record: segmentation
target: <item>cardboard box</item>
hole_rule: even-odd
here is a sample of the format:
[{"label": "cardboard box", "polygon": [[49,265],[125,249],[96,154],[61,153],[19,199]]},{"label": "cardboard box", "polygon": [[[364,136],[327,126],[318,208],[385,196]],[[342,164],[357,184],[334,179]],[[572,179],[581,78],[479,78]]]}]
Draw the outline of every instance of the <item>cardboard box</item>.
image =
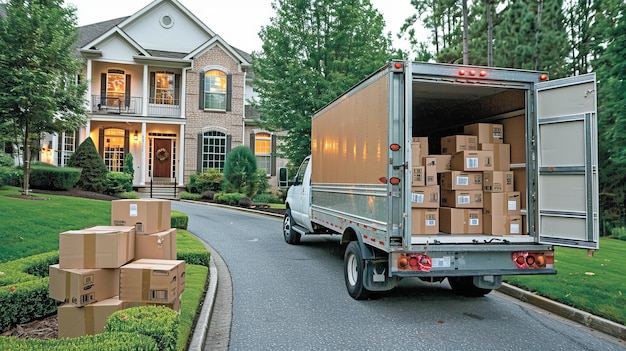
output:
[{"label": "cardboard box", "polygon": [[520,192],[521,198],[521,203],[520,205],[522,209],[527,209],[527,181],[526,168],[513,169],[514,177],[514,190]]},{"label": "cardboard box", "polygon": [[420,166],[421,164],[421,158],[422,154],[421,147],[421,143],[416,141],[412,141],[411,144],[412,166]]},{"label": "cardboard box", "polygon": [[425,167],[423,166],[413,166],[412,169],[412,181],[411,185],[415,187],[416,186],[425,186],[425,181],[426,177],[425,172]]},{"label": "cardboard box", "polygon": [[179,297],[183,293],[185,289],[186,273],[186,262],[183,260],[171,260],[149,259],[141,259],[134,262],[145,264],[152,264],[157,265],[164,264],[166,265],[175,264],[177,268],[178,274],[178,280],[177,278],[178,283]]},{"label": "cardboard box", "polygon": [[466,150],[478,150],[478,137],[470,135],[454,135],[452,136],[448,136],[441,138],[441,154],[447,154],[452,155],[458,152]]},{"label": "cardboard box", "polygon": [[116,297],[104,300],[82,307],[76,307],[70,304],[65,304],[58,307],[58,334],[59,338],[63,338],[67,337],[72,338],[88,335],[95,335],[103,332],[108,318],[116,311],[127,308],[127,303]]},{"label": "cardboard box", "polygon": [[423,187],[412,187],[411,200],[411,204],[413,208],[438,208],[440,203],[440,190],[439,186],[425,186]]},{"label": "cardboard box", "polygon": [[486,151],[493,151],[494,161],[494,171],[510,171],[510,144],[490,144],[486,143],[484,144],[479,144],[479,149]]},{"label": "cardboard box", "polygon": [[452,155],[430,155],[426,156],[429,158],[433,158],[435,159],[436,167],[436,172],[441,173],[452,170],[451,169],[451,165],[450,163]]},{"label": "cardboard box", "polygon": [[451,166],[452,170],[463,171],[494,171],[493,155],[493,151],[481,151],[473,150],[469,151],[465,150],[454,154],[451,158]]},{"label": "cardboard box", "polygon": [[425,169],[425,186],[429,186],[438,185],[437,176],[437,167],[436,163],[437,159],[432,157],[422,157],[422,164]]},{"label": "cardboard box", "polygon": [[135,246],[135,227],[125,226],[126,227],[110,226],[96,226],[80,230],[74,230],[60,233],[59,238],[59,267],[63,269],[74,268],[84,269],[101,268],[118,268],[134,258]]},{"label": "cardboard box", "polygon": [[176,251],[176,228],[171,228],[171,229],[157,233],[145,235],[137,235],[135,245],[135,259],[155,259],[174,260],[177,258]]},{"label": "cardboard box", "polygon": [[181,293],[180,288],[184,286],[183,278],[184,266],[184,261],[168,260],[155,260],[141,259],[125,265],[120,268],[120,289],[119,299],[126,301],[130,301],[171,304]]},{"label": "cardboard box", "polygon": [[454,234],[480,234],[483,232],[482,213],[482,209],[467,209],[443,207],[440,210],[440,231],[445,233]]},{"label": "cardboard box", "polygon": [[492,143],[499,144],[503,143],[503,124],[481,123],[477,123],[464,126],[464,133],[467,134],[477,136],[479,144],[484,143]]},{"label": "cardboard box", "polygon": [[488,192],[509,192],[514,191],[514,171],[484,171],[483,174],[483,191]]},{"label": "cardboard box", "polygon": [[151,199],[135,199],[133,200],[115,200],[111,202],[111,225],[116,226],[136,226],[136,234],[150,234],[160,232],[171,228],[171,203],[169,200]]},{"label": "cardboard box", "polygon": [[503,140],[505,144],[510,144],[510,160],[511,164],[526,164],[526,135],[525,131],[526,127],[525,115],[521,115],[516,117],[506,119],[502,121],[503,127],[508,131],[504,136]]},{"label": "cardboard box", "polygon": [[420,144],[421,151],[421,155],[429,155],[429,150],[428,137],[413,137],[412,140],[414,142],[419,142]]},{"label": "cardboard box", "polygon": [[485,215],[488,214],[494,216],[503,216],[520,215],[520,192],[495,193],[489,192],[484,194],[484,202],[483,211]]},{"label": "cardboard box", "polygon": [[74,306],[79,307],[111,298],[119,294],[119,269],[60,269],[58,264],[49,266],[49,296],[54,299],[59,301],[68,303]]},{"label": "cardboard box", "polygon": [[483,194],[482,190],[441,190],[441,206],[444,207],[469,208],[483,208]]},{"label": "cardboard box", "polygon": [[441,189],[448,190],[482,190],[483,186],[482,183],[483,173],[481,172],[448,171],[448,172],[441,173],[440,184]]},{"label": "cardboard box", "polygon": [[500,216],[484,214],[483,219],[484,233],[491,235],[520,235],[522,230],[522,219],[520,215],[510,216]]},{"label": "cardboard box", "polygon": [[433,235],[439,233],[439,208],[412,208],[411,213],[411,231],[413,235]]}]

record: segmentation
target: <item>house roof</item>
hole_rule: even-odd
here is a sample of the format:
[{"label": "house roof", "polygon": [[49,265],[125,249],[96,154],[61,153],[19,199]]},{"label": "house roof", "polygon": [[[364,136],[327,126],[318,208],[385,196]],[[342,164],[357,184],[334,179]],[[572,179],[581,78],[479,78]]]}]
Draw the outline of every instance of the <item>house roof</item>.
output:
[{"label": "house roof", "polygon": [[[95,48],[86,46],[110,35],[115,32],[120,33],[124,32],[124,26],[133,22],[162,1],[156,0],[138,12],[131,16],[122,17],[79,27],[79,38],[76,45],[79,50],[90,50]],[[231,51],[232,55],[238,59],[244,61],[243,64],[249,64],[252,59],[251,54],[230,45],[213,32],[201,21],[181,4],[177,0],[170,1],[177,6],[203,30],[211,37],[201,47],[211,43],[217,39],[226,46],[226,50]],[[177,59],[182,60],[198,49],[187,52],[178,52],[159,50],[141,48],[137,42],[132,44],[139,46],[141,50],[154,58]]]}]

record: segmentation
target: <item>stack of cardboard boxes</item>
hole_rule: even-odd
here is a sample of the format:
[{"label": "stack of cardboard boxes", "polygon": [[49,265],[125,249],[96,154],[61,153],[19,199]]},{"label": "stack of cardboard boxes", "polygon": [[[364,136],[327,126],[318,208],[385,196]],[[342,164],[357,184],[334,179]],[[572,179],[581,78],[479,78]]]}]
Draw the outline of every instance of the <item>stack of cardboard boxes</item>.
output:
[{"label": "stack of cardboard boxes", "polygon": [[412,203],[412,231],[413,235],[442,233],[457,234],[487,234],[492,235],[521,234],[520,191],[514,191],[513,173],[510,169],[510,144],[503,144],[503,124],[476,123],[464,127],[464,135],[454,135],[441,138],[441,155],[432,155],[428,153],[428,139],[424,137],[413,138]]},{"label": "stack of cardboard boxes", "polygon": [[158,304],[180,311],[180,298],[185,287],[185,261],[176,260],[176,229],[170,227],[171,202],[164,200],[142,199],[144,200],[122,200],[112,201],[112,219],[111,226],[97,226],[84,229],[64,232],[59,234],[59,264],[49,266],[50,288],[50,297],[65,303],[58,308],[59,337],[76,337],[102,333],[108,317],[116,311],[134,306]]}]

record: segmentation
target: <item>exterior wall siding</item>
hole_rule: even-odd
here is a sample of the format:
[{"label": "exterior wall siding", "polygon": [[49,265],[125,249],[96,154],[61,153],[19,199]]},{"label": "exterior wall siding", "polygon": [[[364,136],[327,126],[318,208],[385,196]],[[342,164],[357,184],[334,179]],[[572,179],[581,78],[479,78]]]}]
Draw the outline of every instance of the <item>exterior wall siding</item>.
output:
[{"label": "exterior wall siding", "polygon": [[[197,162],[199,142],[198,137],[199,133],[211,130],[218,130],[224,132],[232,137],[232,148],[242,145],[246,145],[243,133],[244,97],[244,80],[245,74],[241,71],[237,62],[217,44],[193,60],[192,69],[187,71],[186,92],[186,117],[187,121],[185,133],[185,160],[184,164],[185,184],[189,179],[189,175],[198,173]],[[199,105],[199,75],[208,67],[217,67],[225,69],[227,74],[232,75],[232,94],[231,101],[232,111],[221,112],[200,110]]]}]

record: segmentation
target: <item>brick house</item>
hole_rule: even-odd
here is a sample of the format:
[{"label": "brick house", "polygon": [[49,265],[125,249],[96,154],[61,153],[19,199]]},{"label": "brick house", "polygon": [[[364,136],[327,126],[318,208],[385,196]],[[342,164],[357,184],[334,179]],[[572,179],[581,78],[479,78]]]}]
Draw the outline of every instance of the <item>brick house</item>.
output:
[{"label": "brick house", "polygon": [[176,0],[155,0],[133,15],[80,27],[80,38],[77,44],[79,55],[85,59],[84,75],[89,81],[87,95],[89,119],[86,126],[78,131],[46,136],[42,144],[40,160],[63,166],[78,144],[90,136],[110,171],[122,171],[126,153],[132,153],[135,167],[134,185],[142,190],[151,184],[183,187],[188,183],[190,175],[212,168],[223,170],[225,157],[232,148],[242,145],[250,147],[255,153],[259,168],[266,169],[272,185],[276,184],[276,168],[286,164],[286,160],[276,158],[273,154],[276,148],[276,135],[257,126],[259,115],[249,103],[254,96],[253,75],[250,68],[251,56],[227,43]]}]

